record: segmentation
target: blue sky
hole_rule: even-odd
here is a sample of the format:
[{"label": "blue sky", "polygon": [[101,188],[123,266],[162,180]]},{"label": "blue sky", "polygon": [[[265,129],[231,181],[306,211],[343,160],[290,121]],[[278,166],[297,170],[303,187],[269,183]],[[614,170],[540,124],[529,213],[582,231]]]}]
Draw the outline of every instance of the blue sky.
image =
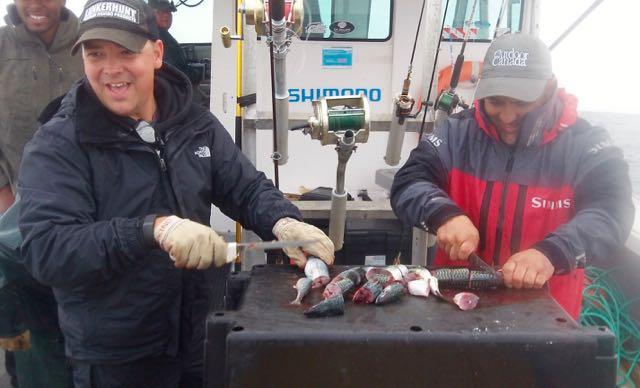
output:
[{"label": "blue sky", "polygon": [[[561,85],[579,98],[581,110],[596,111],[640,113],[636,100],[640,91],[640,77],[638,73],[640,66],[640,50],[638,50],[638,26],[637,15],[640,15],[640,0],[606,0],[553,51],[554,68]],[[594,0],[573,0],[569,1],[543,0],[541,6],[540,37],[550,45]],[[174,18],[174,23],[171,32],[179,42],[200,42],[210,40],[212,32],[210,23],[214,0],[206,0],[196,8],[180,7]],[[84,0],[67,0],[67,6],[76,13],[81,10]],[[3,10],[11,0],[0,0],[0,6]],[[180,26],[198,26],[194,28],[180,28]]]}]

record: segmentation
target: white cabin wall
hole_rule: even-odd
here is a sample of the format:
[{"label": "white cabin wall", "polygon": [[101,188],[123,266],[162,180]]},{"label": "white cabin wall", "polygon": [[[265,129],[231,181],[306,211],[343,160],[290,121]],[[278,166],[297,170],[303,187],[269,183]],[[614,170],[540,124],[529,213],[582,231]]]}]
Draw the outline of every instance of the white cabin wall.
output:
[{"label": "white cabin wall", "polygon": [[[235,35],[235,23],[236,11],[234,1],[224,0],[213,0],[213,26],[211,55],[212,61],[212,73],[210,97],[210,109],[227,130],[233,139],[235,136],[236,78],[237,74],[236,63],[236,43],[229,48],[223,47],[219,32],[221,27],[226,26],[230,27],[231,31]],[[226,216],[216,207],[212,205],[212,212],[210,222],[213,228],[220,232],[231,233],[235,232],[235,222]]]},{"label": "white cabin wall", "polygon": [[219,32],[221,27],[226,26],[230,28],[235,35],[235,18],[236,12],[234,1],[224,0],[213,0],[213,25],[212,48],[212,69],[210,109],[213,113],[221,122],[234,138],[235,107],[236,101],[236,54],[235,43],[228,49],[223,47]]}]

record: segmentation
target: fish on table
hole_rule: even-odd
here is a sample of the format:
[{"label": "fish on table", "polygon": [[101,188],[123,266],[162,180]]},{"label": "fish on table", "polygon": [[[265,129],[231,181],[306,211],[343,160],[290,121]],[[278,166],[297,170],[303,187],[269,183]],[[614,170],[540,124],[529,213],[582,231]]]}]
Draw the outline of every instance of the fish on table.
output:
[{"label": "fish on table", "polygon": [[[299,279],[294,287],[299,292],[291,304],[300,304],[303,298],[312,290],[326,285],[322,294],[324,300],[305,311],[305,316],[318,317],[340,315],[344,313],[346,297],[349,293],[349,297],[355,303],[383,305],[399,301],[406,294],[428,298],[432,294],[441,300],[454,305],[464,311],[473,309],[478,305],[479,296],[467,290],[478,289],[489,289],[503,286],[502,277],[490,272],[461,267],[428,269],[420,266],[393,265],[384,267],[355,267],[346,269],[331,279],[327,265],[318,258],[310,257],[304,269],[306,277]],[[461,292],[443,294],[440,289],[461,290]]]},{"label": "fish on table", "polygon": [[321,287],[329,283],[330,279],[328,267],[324,261],[318,258],[314,257],[309,257],[306,262],[304,270],[307,277],[311,279],[313,283],[312,286],[313,289]]},{"label": "fish on table", "polygon": [[293,288],[297,290],[297,294],[296,298],[289,303],[292,304],[297,305],[301,304],[302,299],[309,293],[312,287],[313,281],[307,277],[301,277],[296,283]]}]

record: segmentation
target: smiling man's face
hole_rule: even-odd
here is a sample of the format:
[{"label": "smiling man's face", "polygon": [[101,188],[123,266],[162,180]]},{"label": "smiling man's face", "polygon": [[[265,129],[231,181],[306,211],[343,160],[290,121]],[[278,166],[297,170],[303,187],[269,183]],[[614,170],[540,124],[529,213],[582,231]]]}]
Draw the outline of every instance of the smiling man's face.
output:
[{"label": "smiling man's face", "polygon": [[19,16],[22,21],[28,30],[38,35],[43,42],[50,44],[54,37],[60,22],[61,11],[65,4],[65,0],[14,0]]},{"label": "smiling man's face", "polygon": [[162,66],[163,48],[162,40],[154,41],[148,40],[140,52],[133,52],[115,43],[104,40],[91,40],[83,43],[83,57],[85,74],[93,90],[100,101],[108,110],[120,116],[151,121],[155,110],[154,87],[154,72]]}]

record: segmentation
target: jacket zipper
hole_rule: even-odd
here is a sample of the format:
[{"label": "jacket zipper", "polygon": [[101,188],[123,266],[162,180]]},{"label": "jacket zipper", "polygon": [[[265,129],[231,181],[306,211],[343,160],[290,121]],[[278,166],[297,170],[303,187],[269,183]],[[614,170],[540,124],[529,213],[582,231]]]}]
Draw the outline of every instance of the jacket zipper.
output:
[{"label": "jacket zipper", "polygon": [[493,259],[493,263],[495,266],[499,265],[499,259],[500,255],[504,221],[504,217],[508,187],[509,178],[513,167],[514,157],[514,152],[515,151],[511,150],[507,162],[505,169],[505,177],[503,180],[503,187],[500,207],[499,210],[498,224],[496,230],[495,242]]},{"label": "jacket zipper", "polygon": [[175,193],[171,184],[171,178],[168,169],[166,161],[166,150],[165,143],[161,136],[157,136],[157,140],[158,150],[153,152],[157,155],[161,171],[162,178],[162,182],[165,192],[168,197],[173,203],[179,214],[177,215],[182,217],[183,210],[178,202],[177,197]]},{"label": "jacket zipper", "polygon": [[513,228],[511,235],[511,255],[516,253],[520,250],[522,231],[522,227],[524,215],[524,210],[527,191],[527,185],[519,185],[518,196],[517,196]]},{"label": "jacket zipper", "polygon": [[491,201],[492,194],[494,185],[494,181],[488,181],[484,192],[480,210],[479,234],[480,234],[479,250],[482,251],[486,248],[486,233],[487,227],[489,206]]}]

